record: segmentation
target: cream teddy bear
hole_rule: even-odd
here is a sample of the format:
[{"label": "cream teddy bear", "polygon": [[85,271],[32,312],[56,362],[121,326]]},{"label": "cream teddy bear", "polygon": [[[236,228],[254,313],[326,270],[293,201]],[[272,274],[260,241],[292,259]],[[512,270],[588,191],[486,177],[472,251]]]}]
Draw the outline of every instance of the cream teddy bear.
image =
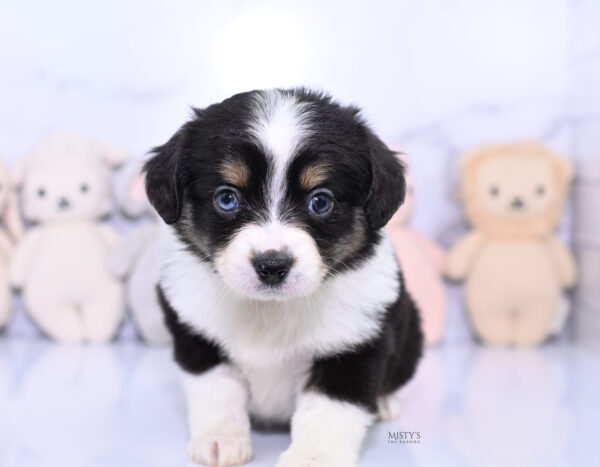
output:
[{"label": "cream teddy bear", "polygon": [[545,340],[553,330],[561,304],[561,291],[574,285],[576,278],[576,269],[573,256],[553,233],[561,215],[562,208],[567,197],[572,170],[568,161],[538,143],[528,142],[517,144],[493,145],[475,149],[462,160],[460,188],[462,200],[474,229],[454,247],[447,258],[446,275],[454,280],[466,279],[466,297],[468,310],[475,330],[483,341],[493,345],[535,346]]},{"label": "cream teddy bear", "polygon": [[16,175],[22,194],[24,217],[36,225],[26,233],[13,258],[10,274],[12,286],[22,289],[26,309],[42,331],[54,339],[65,342],[105,342],[114,336],[123,317],[124,305],[122,285],[110,274],[108,263],[111,252],[119,242],[119,236],[110,226],[96,221],[111,213],[111,168],[121,163],[126,153],[121,149],[70,134],[58,134],[42,139],[24,160]]},{"label": "cream teddy bear", "polygon": [[139,218],[149,213],[153,214],[153,222],[142,227],[127,237],[115,251],[111,260],[111,269],[118,279],[127,279],[126,286],[126,299],[131,310],[134,322],[141,336],[145,342],[159,345],[169,343],[171,338],[164,322],[162,310],[159,304],[156,288],[159,280],[160,272],[159,242],[158,235],[159,231],[158,216],[148,201],[145,190],[145,176],[141,172],[141,162],[133,161],[126,169],[126,183],[120,197],[121,210],[130,218]]},{"label": "cream teddy bear", "polygon": [[[424,235],[410,228],[406,225],[414,207],[414,183],[410,170],[406,170],[406,196],[403,204],[387,224],[387,228],[393,241],[398,259],[404,273],[407,288],[418,307],[421,315],[423,329],[427,345],[435,345],[441,341],[445,332],[446,314],[446,292],[442,277],[443,268],[445,259],[445,252],[436,244]],[[406,156],[400,155],[401,160],[406,164]]]},{"label": "cream teddy bear", "polygon": [[9,262],[14,249],[14,245],[21,237],[21,228],[15,194],[12,188],[8,171],[4,164],[0,163],[0,329],[5,325],[10,317],[11,307],[12,303],[8,272]]}]

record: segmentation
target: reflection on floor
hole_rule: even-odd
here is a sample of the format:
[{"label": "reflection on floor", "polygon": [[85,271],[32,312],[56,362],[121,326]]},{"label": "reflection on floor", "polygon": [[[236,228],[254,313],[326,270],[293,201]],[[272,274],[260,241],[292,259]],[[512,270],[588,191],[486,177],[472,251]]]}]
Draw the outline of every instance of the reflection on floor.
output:
[{"label": "reflection on floor", "polygon": [[[551,345],[540,350],[518,351],[486,349],[476,346],[438,348],[428,351],[416,378],[402,393],[403,415],[398,421],[379,424],[371,431],[365,444],[361,465],[368,466],[548,466],[552,465],[583,466],[594,464],[600,439],[600,356],[585,349]],[[12,341],[0,339],[0,467],[141,466],[172,466],[187,465],[184,401],[169,352],[132,343],[103,347],[60,346],[41,341]],[[289,441],[289,435],[255,433],[254,437],[255,457],[250,466],[272,466]],[[410,437],[406,432],[418,433],[419,443],[391,442]]]}]

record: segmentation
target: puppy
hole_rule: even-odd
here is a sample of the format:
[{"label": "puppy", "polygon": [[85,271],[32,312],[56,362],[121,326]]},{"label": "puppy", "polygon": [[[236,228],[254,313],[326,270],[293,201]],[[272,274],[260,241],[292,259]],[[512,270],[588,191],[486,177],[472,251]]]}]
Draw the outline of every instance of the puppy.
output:
[{"label": "puppy", "polygon": [[190,455],[194,461],[212,466],[240,465],[252,459],[250,420],[265,426],[291,425],[292,444],[280,457],[277,466],[351,466],[357,463],[362,439],[377,415],[389,415],[386,399],[413,375],[423,345],[417,309],[406,292],[390,240],[382,229],[405,197],[403,170],[396,157],[366,125],[357,108],[341,106],[328,96],[303,89],[247,92],[195,112],[192,120],[182,126],[166,144],[155,149],[145,167],[147,195],[165,223],[159,296],[173,340],[175,357],[181,369],[189,411]]}]

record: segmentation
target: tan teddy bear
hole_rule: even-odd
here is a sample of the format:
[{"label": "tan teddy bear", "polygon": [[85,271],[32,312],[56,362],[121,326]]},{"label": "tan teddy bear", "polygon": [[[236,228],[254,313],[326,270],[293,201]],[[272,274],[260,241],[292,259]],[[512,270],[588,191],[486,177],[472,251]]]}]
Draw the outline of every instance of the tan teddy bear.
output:
[{"label": "tan teddy bear", "polygon": [[559,312],[562,289],[573,287],[576,279],[576,267],[572,255],[553,233],[560,218],[563,205],[567,197],[572,170],[569,162],[539,143],[527,142],[516,144],[492,145],[479,148],[466,155],[462,161],[460,187],[461,197],[474,230],[459,242],[448,255],[445,270],[447,277],[457,280],[466,279],[466,297],[468,310],[475,330],[484,342],[494,345],[536,346],[548,337]]},{"label": "tan teddy bear", "polygon": [[109,225],[97,221],[110,214],[112,208],[111,191],[111,168],[119,164],[125,157],[124,150],[70,134],[57,134],[40,141],[24,160],[17,174],[17,181],[21,187],[24,215],[27,220],[35,224],[27,233],[17,249],[11,265],[11,281],[14,287],[23,289],[24,302],[28,312],[43,331],[54,339],[65,342],[103,342],[109,340],[116,332],[124,314],[124,302],[122,286],[110,273],[108,263],[111,253],[119,241],[119,236]]}]

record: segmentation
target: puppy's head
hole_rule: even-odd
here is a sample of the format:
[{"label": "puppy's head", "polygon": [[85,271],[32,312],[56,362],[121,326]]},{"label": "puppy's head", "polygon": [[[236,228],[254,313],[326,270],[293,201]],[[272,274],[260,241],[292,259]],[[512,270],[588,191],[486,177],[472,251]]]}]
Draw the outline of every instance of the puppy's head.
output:
[{"label": "puppy's head", "polygon": [[359,115],[358,109],[339,105],[326,96],[301,89],[289,90],[255,91],[236,95],[220,103],[195,112],[194,118],[183,126],[166,144],[154,150],[154,157],[146,163],[148,197],[165,222],[173,225],[178,236],[200,260],[210,263],[231,290],[245,297],[264,300],[279,300],[312,294],[326,278],[360,266],[361,262],[372,254],[380,236],[379,232],[402,202],[405,191],[403,169],[394,154],[370,130]]}]

